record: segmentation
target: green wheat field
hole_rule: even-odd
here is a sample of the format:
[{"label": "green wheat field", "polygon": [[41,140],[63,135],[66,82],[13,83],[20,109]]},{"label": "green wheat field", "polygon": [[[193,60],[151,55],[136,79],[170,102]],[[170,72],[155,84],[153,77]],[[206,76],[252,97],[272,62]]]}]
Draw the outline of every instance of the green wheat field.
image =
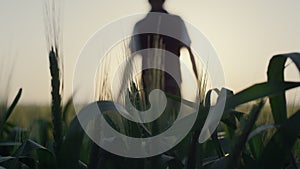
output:
[{"label": "green wheat field", "polygon": [[[7,91],[15,96],[12,100],[8,102],[8,95],[0,96],[0,169],[296,169],[300,169],[300,104],[288,105],[286,93],[289,90],[294,90],[300,86],[300,81],[286,81],[284,72],[288,62],[292,62],[300,73],[300,53],[279,54],[272,57],[267,64],[267,77],[264,82],[246,86],[242,91],[234,92],[225,88],[219,90],[227,92],[225,108],[220,123],[208,140],[199,144],[198,139],[209,111],[211,96],[213,92],[218,96],[222,91],[216,90],[205,90],[205,75],[199,73],[198,79],[201,96],[198,115],[195,123],[185,138],[177,146],[162,154],[147,158],[131,158],[121,157],[106,151],[97,145],[86,135],[77,118],[73,103],[71,98],[67,99],[62,96],[64,83],[62,53],[63,49],[60,44],[61,35],[60,30],[59,16],[51,4],[46,4],[46,15],[45,19],[48,53],[44,57],[48,58],[50,76],[49,80],[51,99],[48,105],[22,105],[18,103],[22,98],[22,88],[18,91]],[[141,130],[141,124],[134,124],[120,120],[113,115],[118,111],[112,106],[113,102],[107,96],[107,91],[100,85],[99,105],[105,101],[107,107],[102,107],[107,111],[103,112],[105,117],[115,129],[137,137],[144,136],[146,132]],[[132,81],[127,87],[132,104],[141,109],[144,100],[138,95],[140,91]],[[167,122],[162,120],[148,128],[158,130]],[[172,95],[167,95],[169,99],[179,102],[182,98]],[[99,76],[105,79],[105,72],[100,72]],[[196,104],[186,100],[184,104],[191,105]]]}]

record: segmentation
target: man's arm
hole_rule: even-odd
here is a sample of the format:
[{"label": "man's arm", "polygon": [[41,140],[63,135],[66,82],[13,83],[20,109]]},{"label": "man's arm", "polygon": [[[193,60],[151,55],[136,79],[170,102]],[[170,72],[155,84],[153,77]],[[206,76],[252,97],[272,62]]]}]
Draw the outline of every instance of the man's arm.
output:
[{"label": "man's arm", "polygon": [[194,56],[190,47],[191,41],[187,31],[187,29],[185,25],[183,20],[178,16],[180,21],[179,23],[181,24],[181,39],[182,47],[183,47],[187,48],[189,53],[192,64],[193,70],[196,78],[198,79],[198,74],[196,65],[195,61]]},{"label": "man's arm", "polygon": [[196,65],[195,61],[194,56],[190,47],[186,46],[186,47],[188,50],[192,64],[193,70],[196,77],[198,80],[198,74]]}]

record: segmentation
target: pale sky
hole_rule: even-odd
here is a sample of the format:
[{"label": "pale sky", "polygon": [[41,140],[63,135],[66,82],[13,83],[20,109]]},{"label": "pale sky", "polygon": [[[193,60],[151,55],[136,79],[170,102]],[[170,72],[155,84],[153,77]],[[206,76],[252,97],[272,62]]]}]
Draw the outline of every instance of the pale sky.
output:
[{"label": "pale sky", "polygon": [[[226,83],[226,87],[237,92],[253,84],[265,81],[268,62],[274,54],[293,52],[300,52],[300,0],[253,0],[249,1],[243,0],[212,0],[208,1],[196,0],[167,0],[165,7],[171,13],[179,15],[185,20],[197,27],[208,39],[216,49],[224,71]],[[16,94],[18,88],[22,87],[24,92],[22,99],[22,103],[50,103],[50,77],[43,18],[43,0],[0,0],[0,70],[14,67],[13,76],[9,91],[11,97]],[[82,48],[86,42],[98,29],[107,24],[122,17],[148,11],[149,7],[146,0],[91,0],[87,1],[79,0],[65,0],[62,12],[63,44],[65,71],[65,97],[70,97],[72,90],[72,81],[76,60]],[[299,80],[299,74],[291,65],[287,71],[288,79]],[[299,88],[291,94],[292,101],[299,101]],[[1,88],[7,82],[0,80]]]}]

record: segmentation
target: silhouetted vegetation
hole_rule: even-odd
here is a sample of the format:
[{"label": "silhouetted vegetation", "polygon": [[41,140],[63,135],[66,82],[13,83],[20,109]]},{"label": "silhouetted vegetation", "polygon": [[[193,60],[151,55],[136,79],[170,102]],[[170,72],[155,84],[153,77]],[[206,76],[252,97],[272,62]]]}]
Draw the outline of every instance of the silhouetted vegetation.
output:
[{"label": "silhouetted vegetation", "polygon": [[[22,89],[19,90],[11,104],[7,105],[7,96],[0,96],[4,101],[0,110],[0,169],[89,169],[201,169],[270,169],[295,169],[300,168],[300,109],[288,114],[288,105],[286,99],[286,91],[300,87],[300,82],[285,81],[284,74],[287,59],[292,60],[300,73],[300,53],[281,54],[273,56],[269,63],[267,75],[268,79],[264,82],[252,85],[236,93],[223,87],[222,91],[215,89],[206,92],[203,96],[196,121],[192,129],[178,145],[167,152],[153,157],[136,159],[117,156],[102,149],[92,142],[84,132],[76,116],[71,97],[66,104],[62,105],[63,77],[63,67],[62,56],[60,48],[59,25],[56,14],[48,11],[49,18],[45,20],[48,24],[48,49],[51,79],[48,80],[52,88],[51,92],[52,100],[51,105],[40,110],[23,106],[16,107],[22,95]],[[205,143],[199,143],[198,139],[211,106],[210,99],[213,92],[218,95],[224,91],[227,93],[226,103],[222,118],[217,129]],[[105,107],[105,117],[115,129],[128,135],[143,137],[147,134],[152,135],[143,126],[120,120],[114,116],[117,111],[110,100],[100,100],[99,105]],[[142,109],[143,101],[135,84],[131,83],[127,90],[130,94],[130,100],[137,109]],[[12,115],[16,117],[23,117],[22,112],[29,111],[35,114],[43,114],[33,119],[32,123],[26,124],[27,128],[22,128],[17,120],[9,119]],[[181,101],[180,97],[169,94],[167,98],[177,101]],[[203,77],[199,75],[199,88],[203,90]],[[251,109],[241,109],[241,106],[251,102]],[[166,122],[160,120],[152,129],[158,128]],[[196,104],[185,99],[183,103],[189,106]],[[270,105],[271,110],[265,111],[267,101]],[[49,5],[49,9],[56,9]],[[107,91],[103,91],[105,96]]]}]

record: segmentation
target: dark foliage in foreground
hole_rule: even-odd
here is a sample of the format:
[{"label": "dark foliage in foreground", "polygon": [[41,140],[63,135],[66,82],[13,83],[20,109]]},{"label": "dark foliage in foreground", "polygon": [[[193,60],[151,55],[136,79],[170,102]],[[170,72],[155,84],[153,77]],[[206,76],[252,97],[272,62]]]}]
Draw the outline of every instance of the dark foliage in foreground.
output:
[{"label": "dark foliage in foreground", "polygon": [[[89,168],[94,169],[118,169],[122,168],[127,169],[156,168],[181,169],[185,168],[190,169],[222,168],[229,169],[237,168],[254,169],[264,169],[268,168],[277,169],[295,169],[300,166],[299,157],[295,154],[299,153],[299,148],[296,143],[299,142],[300,130],[300,110],[296,111],[288,118],[285,93],[286,91],[300,86],[300,82],[289,82],[284,80],[284,71],[286,60],[289,58],[294,62],[300,73],[300,54],[296,53],[278,55],[273,57],[270,62],[268,70],[268,78],[267,82],[256,84],[245,89],[235,94],[225,88],[227,95],[226,107],[222,118],[218,128],[208,141],[201,144],[197,141],[208,111],[211,92],[221,92],[216,90],[210,91],[206,94],[206,103],[199,108],[199,115],[193,128],[183,141],[171,150],[163,154],[154,157],[142,159],[131,159],[117,156],[102,150],[91,142],[85,135],[76,117],[71,122],[67,122],[66,117],[71,106],[71,99],[61,110],[60,118],[54,118],[53,124],[54,129],[45,118],[37,121],[35,127],[39,130],[34,134],[29,136],[28,132],[7,121],[21,96],[22,91],[21,89],[6,112],[0,112],[2,115],[0,126],[0,168],[14,169],[25,168],[52,169],[56,168],[61,169]],[[274,124],[255,125],[267,98],[270,103]],[[235,109],[239,105],[257,100],[249,112],[240,112]],[[48,133],[52,130],[61,130],[61,140],[54,137],[54,140]],[[109,113],[116,109],[107,102],[105,106],[107,118],[110,118]],[[115,122],[112,124],[118,127],[126,127]],[[61,99],[53,97],[53,104]],[[175,100],[181,99],[170,95],[168,96]],[[185,100],[185,105],[194,104]],[[59,152],[55,145],[60,144]],[[55,126],[60,123],[62,126]]]}]

